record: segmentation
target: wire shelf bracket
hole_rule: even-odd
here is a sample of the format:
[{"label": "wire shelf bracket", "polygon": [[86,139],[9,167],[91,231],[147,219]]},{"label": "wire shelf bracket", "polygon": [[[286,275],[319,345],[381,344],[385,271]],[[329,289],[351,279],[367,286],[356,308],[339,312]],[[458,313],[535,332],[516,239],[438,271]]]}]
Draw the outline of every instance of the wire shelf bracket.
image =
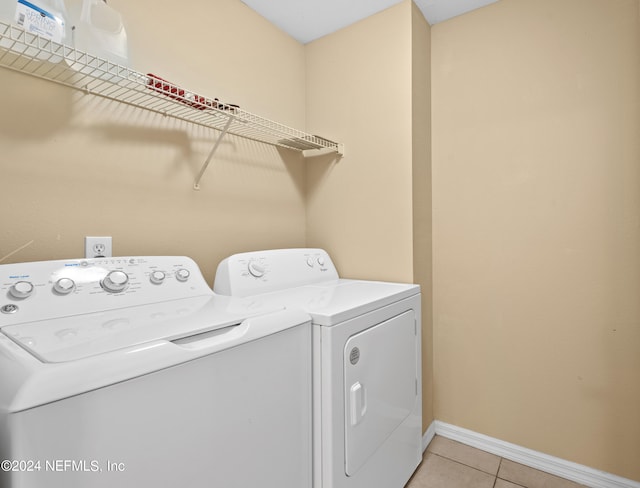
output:
[{"label": "wire shelf bracket", "polygon": [[222,140],[227,133],[230,126],[233,121],[233,116],[229,116],[229,118],[227,122],[215,143],[197,176],[193,186],[194,190],[200,190],[200,186],[199,184],[202,177],[206,171],[209,165],[211,160],[218,148]]}]

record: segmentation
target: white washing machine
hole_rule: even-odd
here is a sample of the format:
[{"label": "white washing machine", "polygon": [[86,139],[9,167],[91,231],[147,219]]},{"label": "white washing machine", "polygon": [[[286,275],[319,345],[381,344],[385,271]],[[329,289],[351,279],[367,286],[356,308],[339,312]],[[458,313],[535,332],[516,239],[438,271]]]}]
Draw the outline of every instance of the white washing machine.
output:
[{"label": "white washing machine", "polygon": [[234,487],[304,488],[312,484],[312,454],[311,325],[307,314],[262,304],[257,300],[214,296],[193,260],[183,257],[130,257],[0,265],[0,488],[53,488]]},{"label": "white washing machine", "polygon": [[415,285],[341,279],[328,254],[321,249],[289,249],[237,254],[222,261],[218,267],[214,287],[216,294],[253,298],[268,303],[306,311],[312,316],[314,356],[314,487],[319,488],[403,488],[422,458],[421,369],[421,311],[419,286]]}]

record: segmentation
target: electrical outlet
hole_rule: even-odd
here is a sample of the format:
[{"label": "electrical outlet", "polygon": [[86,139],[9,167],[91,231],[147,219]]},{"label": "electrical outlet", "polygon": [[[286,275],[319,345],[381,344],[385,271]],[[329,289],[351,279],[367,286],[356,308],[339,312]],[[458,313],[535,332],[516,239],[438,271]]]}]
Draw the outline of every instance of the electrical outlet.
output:
[{"label": "electrical outlet", "polygon": [[95,237],[85,236],[85,257],[89,258],[112,257],[112,237],[108,236],[100,237]]}]

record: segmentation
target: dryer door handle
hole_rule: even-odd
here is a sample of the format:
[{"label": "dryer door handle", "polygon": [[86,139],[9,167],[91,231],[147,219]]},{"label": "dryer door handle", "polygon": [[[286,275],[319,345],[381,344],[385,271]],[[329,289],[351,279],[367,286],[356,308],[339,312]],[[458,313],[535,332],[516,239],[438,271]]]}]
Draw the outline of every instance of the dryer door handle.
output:
[{"label": "dryer door handle", "polygon": [[366,390],[362,384],[358,381],[351,386],[350,391],[350,418],[351,426],[357,426],[363,419],[367,409],[367,399]]}]

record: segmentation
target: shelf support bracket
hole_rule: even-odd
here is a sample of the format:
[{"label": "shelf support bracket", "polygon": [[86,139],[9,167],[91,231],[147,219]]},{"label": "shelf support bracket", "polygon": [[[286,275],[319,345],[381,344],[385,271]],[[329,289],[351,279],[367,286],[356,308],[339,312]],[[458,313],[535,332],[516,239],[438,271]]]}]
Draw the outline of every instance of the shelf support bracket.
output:
[{"label": "shelf support bracket", "polygon": [[234,117],[230,115],[223,129],[210,152],[206,160],[197,176],[193,186],[194,190],[200,190],[200,186],[199,184],[202,177],[206,171],[210,163],[213,156],[217,150],[222,140],[225,136],[229,129],[234,118]]}]

